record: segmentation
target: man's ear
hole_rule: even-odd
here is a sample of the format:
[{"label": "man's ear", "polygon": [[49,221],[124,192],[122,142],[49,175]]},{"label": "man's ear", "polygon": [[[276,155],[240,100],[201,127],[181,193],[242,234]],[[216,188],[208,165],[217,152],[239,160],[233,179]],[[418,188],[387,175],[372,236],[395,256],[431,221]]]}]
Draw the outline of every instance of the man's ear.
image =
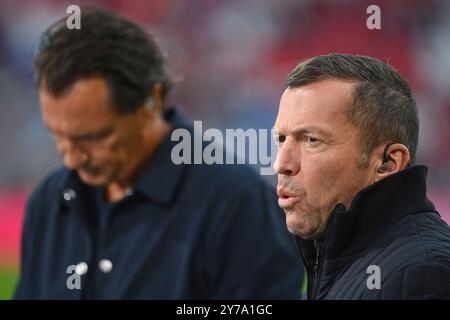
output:
[{"label": "man's ear", "polygon": [[375,182],[380,180],[386,177],[401,171],[407,167],[409,163],[410,159],[410,153],[408,149],[405,145],[398,143],[391,143],[384,146],[384,150],[382,155],[378,161],[375,178]]},{"label": "man's ear", "polygon": [[152,89],[150,102],[151,104],[151,110],[157,112],[155,113],[159,114],[162,112],[163,108],[163,91],[162,84],[158,82],[154,85]]},{"label": "man's ear", "polygon": [[152,117],[156,115],[160,115],[163,109],[162,86],[160,83],[156,83],[153,87],[151,92],[145,102],[143,112],[145,112],[147,115]]},{"label": "man's ear", "polygon": [[142,106],[138,110],[138,114],[137,116],[140,122],[144,125],[148,125],[149,123],[153,123],[154,120],[162,117],[163,105],[163,91],[161,83],[156,83],[153,87],[148,97]]}]

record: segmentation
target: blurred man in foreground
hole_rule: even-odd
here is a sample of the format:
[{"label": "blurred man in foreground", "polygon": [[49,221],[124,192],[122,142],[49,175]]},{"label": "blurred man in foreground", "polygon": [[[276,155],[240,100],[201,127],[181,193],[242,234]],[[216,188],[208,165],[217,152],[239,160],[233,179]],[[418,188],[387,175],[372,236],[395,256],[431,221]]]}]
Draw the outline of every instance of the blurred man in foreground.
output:
[{"label": "blurred man in foreground", "polygon": [[20,280],[15,295],[17,299],[298,299],[302,278],[301,268],[296,264],[297,254],[294,241],[284,225],[281,211],[277,205],[275,192],[254,172],[246,166],[228,165],[175,165],[171,160],[171,151],[175,144],[170,137],[174,129],[185,128],[192,132],[191,123],[178,108],[164,105],[171,84],[160,50],[149,36],[137,25],[112,13],[90,8],[82,8],[81,30],[68,30],[64,19],[59,20],[44,33],[39,54],[36,59],[37,81],[43,119],[64,158],[65,166],[54,171],[34,190],[28,202],[23,231],[23,242]]},{"label": "blurred man in foreground", "polygon": [[287,227],[296,236],[304,265],[308,273],[308,285],[307,294],[309,299],[417,299],[450,298],[450,230],[426,196],[426,166],[414,166],[418,138],[419,124],[414,96],[407,83],[393,68],[378,60],[358,55],[331,54],[326,56],[318,56],[300,63],[289,75],[274,128],[279,150],[275,168],[278,173],[278,188],[279,204],[285,211]]}]

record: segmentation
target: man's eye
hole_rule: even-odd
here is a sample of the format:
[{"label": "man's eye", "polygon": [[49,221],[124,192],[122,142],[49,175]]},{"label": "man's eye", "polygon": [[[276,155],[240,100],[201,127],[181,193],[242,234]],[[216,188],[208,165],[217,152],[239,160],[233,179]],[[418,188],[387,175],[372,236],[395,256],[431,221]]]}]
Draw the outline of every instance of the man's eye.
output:
[{"label": "man's eye", "polygon": [[95,142],[100,141],[110,136],[112,132],[103,132],[99,133],[93,134],[83,136],[78,138],[79,141],[90,142]]},{"label": "man's eye", "polygon": [[81,138],[80,140],[87,141],[95,141],[100,140],[105,137],[103,135],[99,135],[96,134],[92,135],[88,135]]},{"label": "man's eye", "polygon": [[279,144],[285,141],[286,140],[286,136],[282,135],[277,135],[279,136],[275,136],[275,141],[278,145]]},{"label": "man's eye", "polygon": [[305,136],[304,138],[306,142],[312,145],[314,145],[318,143],[319,141],[319,140],[313,137],[309,136]]}]

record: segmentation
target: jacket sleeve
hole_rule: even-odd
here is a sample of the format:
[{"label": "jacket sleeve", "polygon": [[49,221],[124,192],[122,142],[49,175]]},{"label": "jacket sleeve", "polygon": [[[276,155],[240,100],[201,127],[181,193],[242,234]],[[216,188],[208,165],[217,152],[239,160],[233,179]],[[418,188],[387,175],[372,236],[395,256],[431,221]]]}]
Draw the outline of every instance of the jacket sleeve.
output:
[{"label": "jacket sleeve", "polygon": [[262,181],[243,183],[233,197],[217,216],[220,220],[212,227],[214,231],[212,248],[214,264],[212,268],[215,280],[213,290],[215,299],[301,299],[300,293],[303,279],[303,270],[295,244],[294,237],[287,231],[283,211],[278,207],[275,191]]},{"label": "jacket sleeve", "polygon": [[22,236],[20,266],[20,275],[14,295],[14,299],[33,299],[32,288],[33,268],[31,264],[32,247],[33,233],[34,235],[33,227],[35,224],[36,192],[33,192],[27,202],[22,230]]},{"label": "jacket sleeve", "polygon": [[383,299],[450,299],[450,261],[442,260],[437,260],[426,263],[410,266],[400,271],[390,279],[383,285]]}]

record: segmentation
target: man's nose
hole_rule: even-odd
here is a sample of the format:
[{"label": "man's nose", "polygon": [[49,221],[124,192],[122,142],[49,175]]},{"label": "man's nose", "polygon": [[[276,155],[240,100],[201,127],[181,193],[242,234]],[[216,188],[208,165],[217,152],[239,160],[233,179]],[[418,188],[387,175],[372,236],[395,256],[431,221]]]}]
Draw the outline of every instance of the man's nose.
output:
[{"label": "man's nose", "polygon": [[66,167],[71,170],[77,169],[83,165],[86,161],[88,157],[86,152],[81,148],[73,142],[68,139],[64,140],[66,141],[60,143],[59,149],[63,156]]},{"label": "man's nose", "polygon": [[300,152],[295,148],[294,144],[289,142],[287,140],[278,148],[278,152],[276,160],[274,164],[274,170],[279,174],[287,175],[292,176],[296,175],[300,169]]}]

